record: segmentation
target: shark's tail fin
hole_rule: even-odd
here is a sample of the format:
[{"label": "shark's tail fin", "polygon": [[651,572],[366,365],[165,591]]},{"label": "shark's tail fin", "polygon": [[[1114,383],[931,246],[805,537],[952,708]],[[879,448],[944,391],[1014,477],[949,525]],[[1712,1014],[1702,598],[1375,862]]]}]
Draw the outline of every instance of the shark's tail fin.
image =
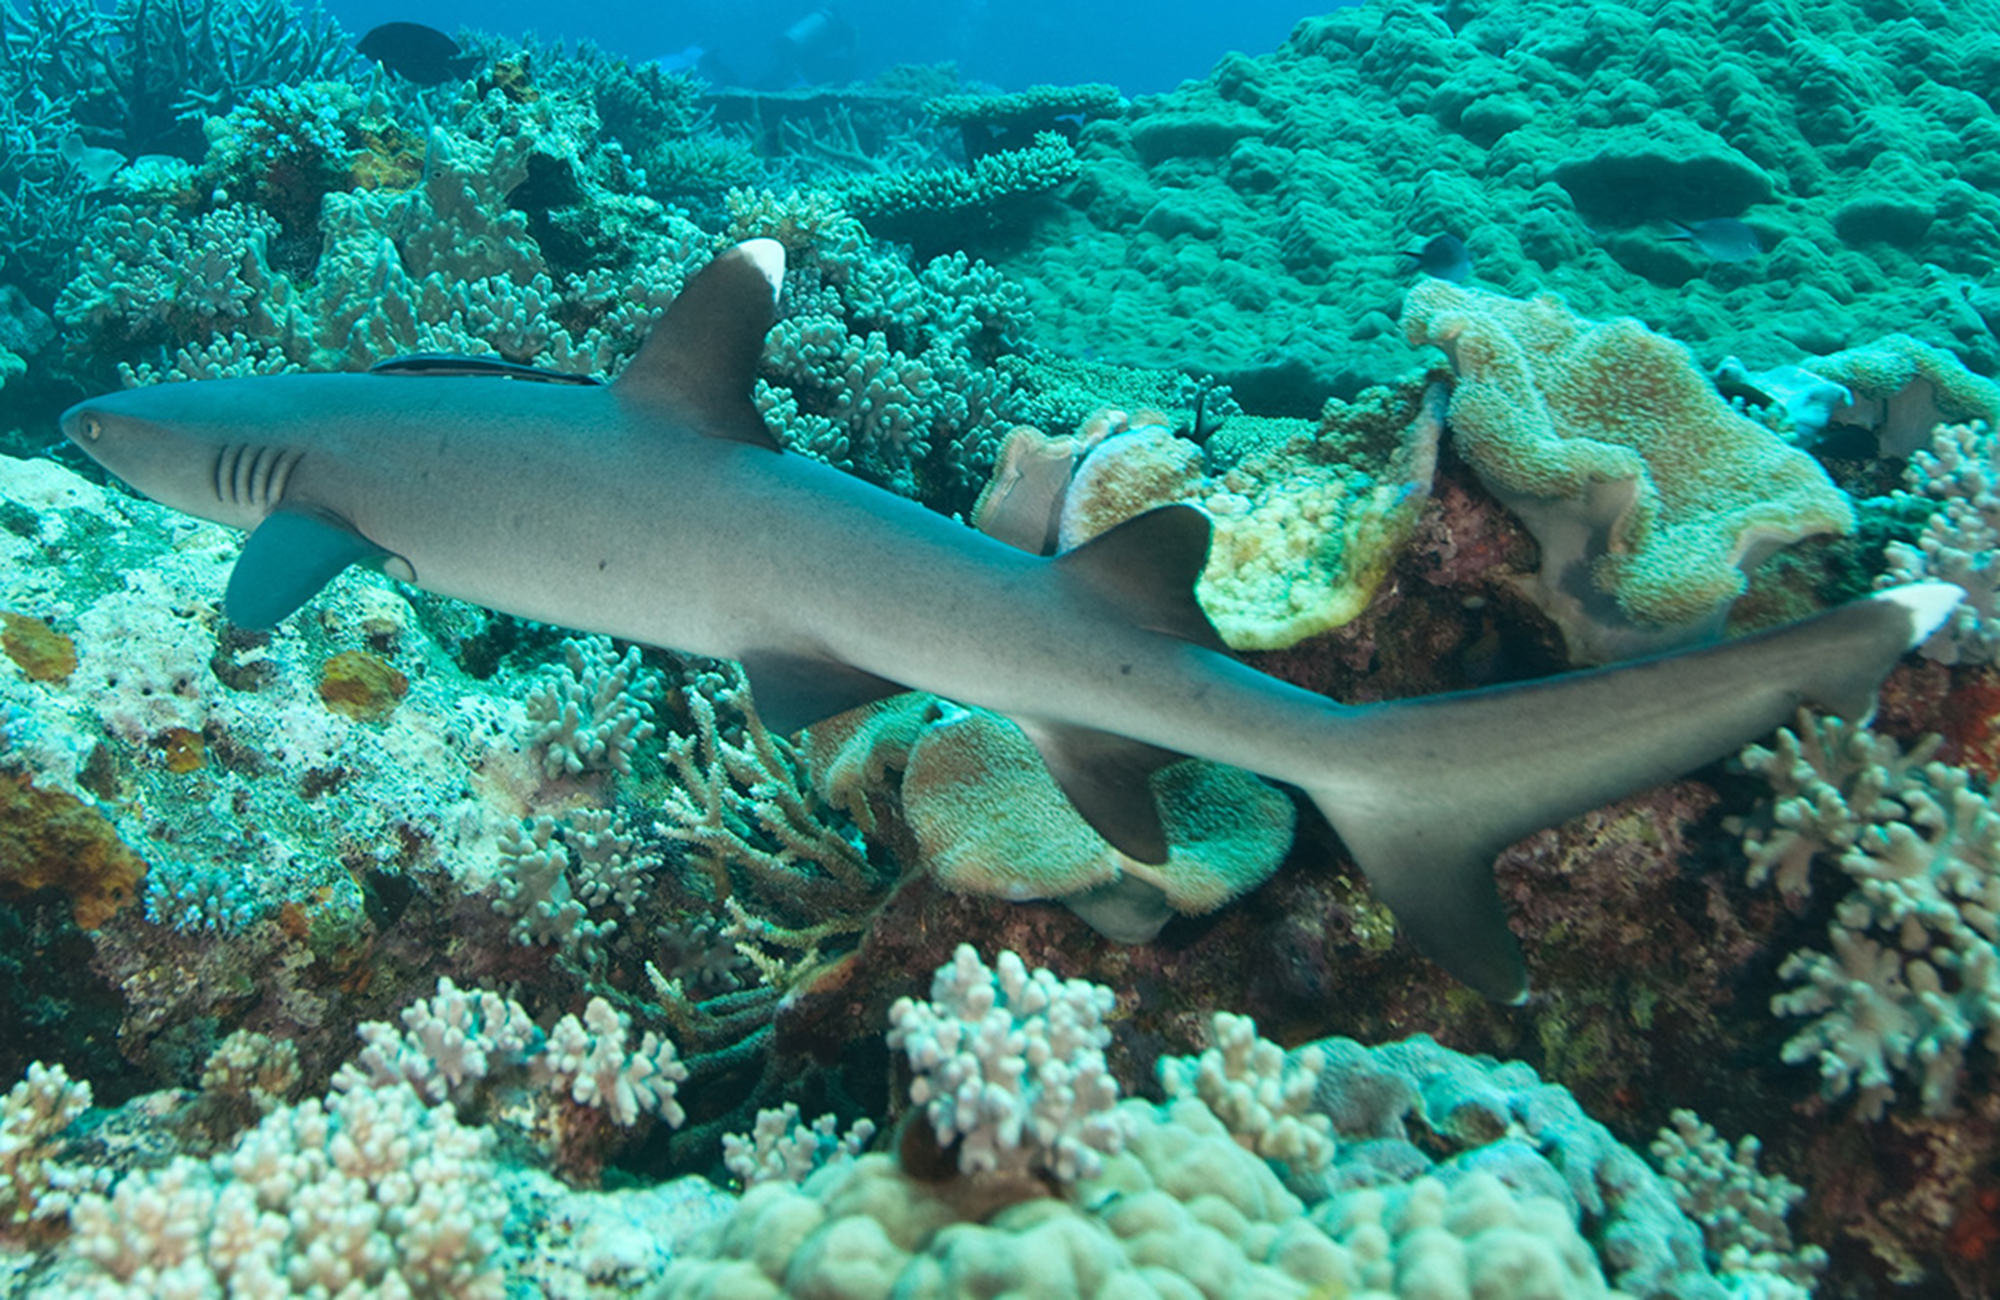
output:
[{"label": "shark's tail fin", "polygon": [[1507,687],[1368,707],[1343,718],[1341,770],[1307,789],[1398,921],[1422,951],[1471,986],[1499,1002],[1519,1002],[1527,993],[1525,965],[1492,884],[1494,856],[1522,836],[1709,762],[1771,731],[1805,702],[1851,718],[1869,714],[1878,685],[1900,656],[1932,633],[1963,595],[1955,586],[1926,583],[1892,589],[1792,625],[1706,649]]}]

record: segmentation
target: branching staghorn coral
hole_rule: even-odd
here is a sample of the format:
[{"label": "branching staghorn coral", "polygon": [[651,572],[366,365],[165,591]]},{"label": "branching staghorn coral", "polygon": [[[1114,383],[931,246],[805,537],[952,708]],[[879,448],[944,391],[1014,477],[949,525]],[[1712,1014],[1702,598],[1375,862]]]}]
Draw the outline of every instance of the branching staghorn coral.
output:
[{"label": "branching staghorn coral", "polygon": [[[668,736],[664,755],[673,777],[659,830],[667,840],[688,846],[691,863],[707,873],[715,900],[736,902],[742,909],[737,921],[747,937],[782,940],[785,946],[809,950],[830,937],[861,931],[889,882],[834,819],[831,808],[816,796],[793,746],[763,725],[739,668],[733,665],[694,677],[678,692],[693,727]],[[745,898],[772,915],[811,917],[806,927],[791,931],[742,905]]]},{"label": "branching staghorn coral", "polygon": [[1814,1018],[1783,1047],[1787,1063],[1816,1063],[1827,1098],[1855,1093],[1857,1119],[1878,1119],[1894,1096],[1897,1074],[1914,1077],[1923,1113],[1936,1116],[1952,1109],[1975,1040],[1992,1056],[2000,1055],[2000,813],[1972,774],[1957,766],[1925,759],[1936,743],[1927,740],[1911,754],[1838,721],[1817,722],[1802,713],[1798,731],[1781,731],[1777,750],[1746,750],[1745,764],[1772,777],[1781,798],[1772,819],[1784,828],[1775,834],[1754,829],[1746,835],[1753,884],[1772,877],[1790,898],[1803,897],[1813,857],[1831,855],[1853,886],[1836,905],[1827,952],[1801,948],[1782,963],[1778,975],[1798,986],[1773,998],[1774,1012]]}]

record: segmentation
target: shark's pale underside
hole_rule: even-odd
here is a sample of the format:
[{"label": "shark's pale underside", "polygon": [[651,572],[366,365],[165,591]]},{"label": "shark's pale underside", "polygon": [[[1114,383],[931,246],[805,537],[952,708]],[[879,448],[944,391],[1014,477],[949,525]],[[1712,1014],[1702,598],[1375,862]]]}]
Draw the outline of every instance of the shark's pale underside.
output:
[{"label": "shark's pale underside", "polygon": [[507,368],[408,363],[361,374],[309,374],[164,384],[85,401],[63,416],[63,432],[110,471],[160,503],[251,533],[227,587],[223,609],[240,626],[270,628],[352,562],[373,562],[414,585],[531,619],[743,662],[762,716],[786,730],[910,687],[1003,712],[1023,725],[1082,814],[1113,843],[1139,860],[1162,861],[1166,850],[1146,775],[1185,754],[1233,765],[1300,787],[1318,805],[1407,932],[1427,954],[1491,998],[1514,1001],[1526,993],[1525,967],[1490,880],[1493,856],[1519,837],[1709,761],[1773,729],[1805,701],[1858,717],[1894,661],[1941,622],[1961,593],[1938,583],[1898,588],[1775,631],[1699,651],[1490,690],[1348,708],[1230,659],[1192,595],[1210,537],[1207,517],[1191,506],[1158,508],[1054,560],[1033,556],[800,455],[781,453],[749,395],[784,270],[781,247],[760,239],[730,249],[693,278],[614,385],[533,381]]}]

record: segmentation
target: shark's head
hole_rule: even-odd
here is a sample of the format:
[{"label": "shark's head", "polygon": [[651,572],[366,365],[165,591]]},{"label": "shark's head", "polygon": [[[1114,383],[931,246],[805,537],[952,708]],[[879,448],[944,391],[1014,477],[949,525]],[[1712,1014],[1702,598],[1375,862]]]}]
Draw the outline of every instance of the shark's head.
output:
[{"label": "shark's head", "polygon": [[159,384],[93,398],[69,408],[60,419],[63,434],[116,477],[149,498],[177,510],[233,527],[252,528],[278,503],[301,454],[272,436],[286,424],[271,407],[286,386],[281,377]]}]

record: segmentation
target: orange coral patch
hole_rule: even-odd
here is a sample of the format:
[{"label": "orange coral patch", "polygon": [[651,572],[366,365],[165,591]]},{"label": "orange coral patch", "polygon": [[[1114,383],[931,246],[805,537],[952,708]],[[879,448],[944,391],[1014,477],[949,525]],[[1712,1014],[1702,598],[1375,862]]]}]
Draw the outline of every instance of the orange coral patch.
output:
[{"label": "orange coral patch", "polygon": [[75,645],[69,637],[53,630],[43,620],[0,610],[0,647],[32,681],[63,682],[76,669]]},{"label": "orange coral patch", "polygon": [[71,899],[74,919],[81,928],[95,929],[133,897],[147,865],[120,840],[114,828],[102,815],[65,792],[37,789],[25,775],[0,775],[0,896],[16,901],[44,888],[59,888]]}]

